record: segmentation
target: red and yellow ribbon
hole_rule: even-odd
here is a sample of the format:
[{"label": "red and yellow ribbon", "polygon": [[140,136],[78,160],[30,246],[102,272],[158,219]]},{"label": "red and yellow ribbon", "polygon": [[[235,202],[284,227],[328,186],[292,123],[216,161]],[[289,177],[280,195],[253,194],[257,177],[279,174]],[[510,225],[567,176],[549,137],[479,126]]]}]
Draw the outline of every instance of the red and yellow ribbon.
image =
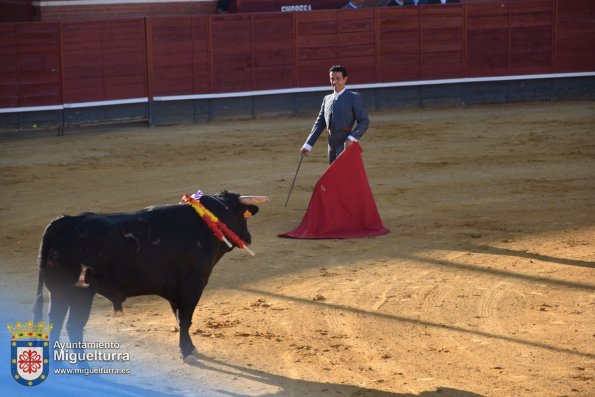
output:
[{"label": "red and yellow ribbon", "polygon": [[231,248],[233,248],[233,246],[226,237],[228,237],[239,247],[246,250],[248,252],[253,256],[256,254],[248,247],[246,243],[242,240],[209,210],[197,199],[186,194],[182,198],[182,202],[189,204],[193,207],[199,216],[204,220],[215,236],[226,244]]}]

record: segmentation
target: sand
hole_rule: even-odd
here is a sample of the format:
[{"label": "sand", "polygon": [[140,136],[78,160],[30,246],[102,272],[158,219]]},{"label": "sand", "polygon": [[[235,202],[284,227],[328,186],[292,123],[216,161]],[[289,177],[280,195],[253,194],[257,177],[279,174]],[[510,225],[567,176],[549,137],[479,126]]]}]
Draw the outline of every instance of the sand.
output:
[{"label": "sand", "polygon": [[211,195],[225,188],[246,195],[269,195],[273,197],[250,222],[255,258],[235,249],[218,263],[192,321],[191,333],[200,355],[194,363],[183,363],[177,348],[178,330],[167,301],[153,296],[131,298],[124,303],[124,316],[113,316],[108,300],[98,296],[86,332],[86,340],[117,341],[132,360],[115,366],[131,367],[134,373],[109,380],[175,396],[588,396],[594,394],[595,342],[595,103],[578,101],[415,109],[371,113],[371,127],[362,141],[363,159],[383,222],[392,231],[385,236],[347,240],[299,240],[278,238],[278,234],[293,229],[303,217],[314,184],[326,168],[326,146],[321,140],[303,163],[287,208],[283,208],[299,158],[299,149],[315,117],[271,118],[149,128],[143,125],[107,126],[69,129],[64,137],[47,133],[0,136],[0,227],[1,304],[27,318],[35,292],[37,251],[45,225],[62,213],[134,211],[149,206],[179,202],[181,195],[200,189]]}]

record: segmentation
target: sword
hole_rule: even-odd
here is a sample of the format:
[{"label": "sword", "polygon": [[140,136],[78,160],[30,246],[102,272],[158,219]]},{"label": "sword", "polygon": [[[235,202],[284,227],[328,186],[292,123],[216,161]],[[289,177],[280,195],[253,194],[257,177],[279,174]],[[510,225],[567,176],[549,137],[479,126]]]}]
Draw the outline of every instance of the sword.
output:
[{"label": "sword", "polygon": [[304,155],[302,154],[295,174],[291,186],[287,199],[285,203],[285,208],[286,208],[290,197],[293,190],[294,186],[299,170],[301,166],[302,161],[304,157]]}]

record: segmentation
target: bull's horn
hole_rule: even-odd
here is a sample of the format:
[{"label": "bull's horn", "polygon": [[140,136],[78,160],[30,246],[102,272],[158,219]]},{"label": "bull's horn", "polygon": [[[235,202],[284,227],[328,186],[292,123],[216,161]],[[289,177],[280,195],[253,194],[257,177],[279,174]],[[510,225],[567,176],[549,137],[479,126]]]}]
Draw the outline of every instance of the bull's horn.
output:
[{"label": "bull's horn", "polygon": [[240,196],[239,199],[240,203],[246,205],[254,205],[266,202],[270,200],[270,196]]}]

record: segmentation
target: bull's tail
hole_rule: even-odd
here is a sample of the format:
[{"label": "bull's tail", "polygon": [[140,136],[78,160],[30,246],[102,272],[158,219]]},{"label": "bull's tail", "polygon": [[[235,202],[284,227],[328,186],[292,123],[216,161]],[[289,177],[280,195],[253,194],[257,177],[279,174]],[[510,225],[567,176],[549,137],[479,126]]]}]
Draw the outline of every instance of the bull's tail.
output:
[{"label": "bull's tail", "polygon": [[39,268],[38,283],[36,295],[34,305],[33,312],[34,322],[37,323],[42,320],[43,312],[44,301],[43,290],[44,280],[44,276],[43,269]]}]

